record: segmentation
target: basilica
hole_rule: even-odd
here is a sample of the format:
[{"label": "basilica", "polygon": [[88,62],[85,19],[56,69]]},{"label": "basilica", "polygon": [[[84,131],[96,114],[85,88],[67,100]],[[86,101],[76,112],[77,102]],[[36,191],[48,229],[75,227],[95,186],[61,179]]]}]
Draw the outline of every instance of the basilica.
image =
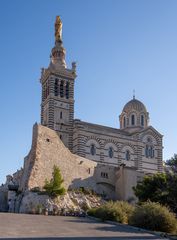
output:
[{"label": "basilica", "polygon": [[144,104],[133,96],[133,99],[126,103],[121,112],[119,117],[120,125],[119,129],[87,122],[84,122],[78,119],[74,119],[74,90],[75,80],[77,76],[76,71],[76,63],[73,61],[71,69],[67,68],[65,60],[66,51],[63,45],[62,36],[62,22],[59,16],[57,16],[55,24],[55,44],[51,51],[51,59],[48,67],[42,69],[40,81],[42,86],[41,119],[41,124],[57,132],[58,136],[69,150],[73,153],[80,156],[94,161],[107,166],[118,166],[122,165],[147,173],[163,172],[162,152],[163,148],[162,143],[162,135],[153,127],[149,123],[149,114]]},{"label": "basilica", "polygon": [[53,167],[58,166],[64,180],[64,187],[68,190],[74,190],[80,188],[89,189],[102,196],[107,199],[128,201],[133,203],[137,200],[133,190],[137,183],[142,180],[145,175],[159,172],[163,172],[163,163],[162,154],[163,150],[162,141],[163,136],[153,127],[149,125],[149,114],[144,104],[133,96],[131,100],[125,104],[119,117],[120,124],[120,128],[114,128],[97,124],[82,121],[78,119],[74,119],[74,90],[75,80],[77,76],[76,71],[76,64],[74,61],[70,70],[67,66],[65,60],[66,51],[63,45],[62,36],[62,22],[58,15],[55,22],[55,44],[51,51],[51,58],[49,66],[42,69],[40,81],[42,87],[41,110],[41,124],[35,123],[33,127],[33,134],[31,148],[28,154],[24,159],[24,163],[23,167],[12,175],[8,175],[5,184],[0,187],[0,211],[7,211],[24,213],[28,213],[32,206],[36,208],[41,204],[46,208],[48,205],[47,195],[45,203],[43,197],[34,191],[42,191],[47,178],[49,181],[53,175]]}]

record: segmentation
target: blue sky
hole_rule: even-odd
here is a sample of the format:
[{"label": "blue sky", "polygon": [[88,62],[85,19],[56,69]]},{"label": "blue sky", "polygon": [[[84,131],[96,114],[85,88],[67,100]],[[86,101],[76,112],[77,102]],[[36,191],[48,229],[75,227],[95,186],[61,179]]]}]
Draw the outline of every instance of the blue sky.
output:
[{"label": "blue sky", "polygon": [[0,154],[1,163],[0,172],[0,182],[4,182],[6,174],[11,174],[23,166],[23,160],[31,148],[32,127],[35,122],[40,122],[40,106],[41,90],[39,80],[41,67],[48,67],[50,51],[54,44],[54,23],[56,15],[60,15],[63,22],[63,39],[67,54],[66,60],[69,68],[72,61],[77,61],[77,76],[75,90],[75,117],[86,121],[119,128],[119,116],[123,107],[132,97],[134,88],[136,92],[136,98],[142,101],[146,106],[150,114],[150,124],[164,135],[164,159],[170,158],[177,150],[176,144],[177,130],[177,110],[176,106],[177,100],[177,22],[177,0],[171,0],[67,0],[32,0],[28,1],[20,0],[0,0],[0,64],[1,92],[0,96],[1,110],[0,127],[1,125]]}]

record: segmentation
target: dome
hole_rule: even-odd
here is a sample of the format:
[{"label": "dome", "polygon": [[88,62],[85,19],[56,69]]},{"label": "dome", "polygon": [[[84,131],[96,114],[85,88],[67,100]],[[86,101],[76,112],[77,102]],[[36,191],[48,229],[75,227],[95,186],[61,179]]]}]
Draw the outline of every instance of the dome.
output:
[{"label": "dome", "polygon": [[135,99],[130,100],[125,106],[124,105],[123,112],[129,112],[133,110],[140,112],[147,112],[145,105],[140,101],[134,98]]},{"label": "dome", "polygon": [[120,124],[120,128],[125,130],[125,129],[130,132],[136,131],[147,127],[149,122],[149,114],[145,106],[142,102],[138,100],[133,97],[134,98],[124,105],[121,115],[119,117]]}]

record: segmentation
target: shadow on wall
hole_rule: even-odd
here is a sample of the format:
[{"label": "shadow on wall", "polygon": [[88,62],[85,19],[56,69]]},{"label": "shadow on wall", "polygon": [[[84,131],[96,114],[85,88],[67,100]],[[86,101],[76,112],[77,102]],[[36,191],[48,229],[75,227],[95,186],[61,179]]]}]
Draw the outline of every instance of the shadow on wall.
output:
[{"label": "shadow on wall", "polygon": [[1,192],[0,190],[0,212],[7,212],[8,210],[8,203],[7,198],[8,198],[7,194],[7,190],[6,192],[4,191]]},{"label": "shadow on wall", "polygon": [[84,191],[85,190],[92,190],[99,195],[106,199],[110,199],[115,200],[116,198],[115,189],[115,185],[112,183],[110,181],[107,177],[109,175],[103,175],[103,172],[100,173],[100,166],[97,166],[94,170],[93,176],[91,176],[85,179],[77,178],[73,180],[68,189],[79,189],[79,188]]}]

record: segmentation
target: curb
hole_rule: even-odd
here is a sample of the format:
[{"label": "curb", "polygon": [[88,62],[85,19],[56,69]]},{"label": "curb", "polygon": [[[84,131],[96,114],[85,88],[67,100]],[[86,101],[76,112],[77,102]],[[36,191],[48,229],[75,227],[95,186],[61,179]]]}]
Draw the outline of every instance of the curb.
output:
[{"label": "curb", "polygon": [[[152,231],[141,228],[136,227],[126,224],[128,225],[112,221],[107,220],[105,221],[104,222],[107,223],[123,227],[127,228],[126,227],[128,226],[130,228],[140,232],[144,232],[148,233],[161,237],[168,239],[175,239],[173,240],[177,239],[177,236],[176,238],[172,238],[172,236],[170,237],[171,236],[166,233],[162,232],[160,232]],[[101,219],[95,217],[89,216],[87,215],[86,217],[93,220],[100,222],[103,222]]]}]

